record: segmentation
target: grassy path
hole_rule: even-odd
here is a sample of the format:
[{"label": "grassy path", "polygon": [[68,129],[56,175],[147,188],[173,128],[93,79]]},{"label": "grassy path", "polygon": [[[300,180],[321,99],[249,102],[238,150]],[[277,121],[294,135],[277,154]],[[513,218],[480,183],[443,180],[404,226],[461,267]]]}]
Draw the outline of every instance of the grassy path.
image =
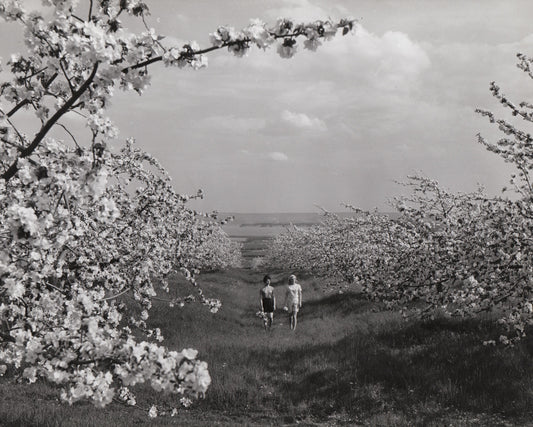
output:
[{"label": "grassy path", "polygon": [[[429,322],[404,322],[396,314],[383,311],[357,294],[325,294],[319,280],[304,276],[300,278],[304,295],[304,303],[296,332],[289,331],[287,316],[281,311],[276,312],[273,330],[268,334],[262,330],[262,321],[254,315],[259,309],[259,291],[263,273],[244,269],[202,275],[200,282],[207,295],[223,300],[223,309],[214,316],[201,306],[189,305],[181,309],[156,304],[152,311],[152,326],[161,327],[170,348],[196,347],[208,363],[213,381],[205,399],[175,418],[147,419],[145,413],[116,405],[100,410],[82,402],[71,407],[58,404],[57,390],[43,383],[30,386],[8,378],[0,381],[0,424],[13,425],[206,425],[454,425],[527,425],[533,418],[533,341],[528,339],[514,349],[482,346],[482,340],[493,338],[498,332],[491,322],[436,320]],[[145,387],[137,389],[138,401],[146,405],[172,403],[174,396],[162,396]],[[282,297],[287,274],[272,274],[278,297]]]}]

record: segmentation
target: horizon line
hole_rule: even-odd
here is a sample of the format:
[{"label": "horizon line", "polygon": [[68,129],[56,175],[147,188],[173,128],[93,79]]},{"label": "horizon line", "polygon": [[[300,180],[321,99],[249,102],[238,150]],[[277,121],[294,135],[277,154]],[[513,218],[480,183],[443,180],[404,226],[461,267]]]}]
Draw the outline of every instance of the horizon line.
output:
[{"label": "horizon line", "polygon": [[[326,210],[322,211],[279,211],[257,212],[250,212],[228,211],[214,211],[220,214],[255,214],[259,215],[264,214],[322,214],[326,212],[331,213],[356,213],[356,211],[349,210],[345,211],[335,211]],[[373,209],[369,210],[361,209],[361,211],[368,212],[374,212],[376,211],[382,213],[393,213],[398,212],[393,210],[379,210]]]}]

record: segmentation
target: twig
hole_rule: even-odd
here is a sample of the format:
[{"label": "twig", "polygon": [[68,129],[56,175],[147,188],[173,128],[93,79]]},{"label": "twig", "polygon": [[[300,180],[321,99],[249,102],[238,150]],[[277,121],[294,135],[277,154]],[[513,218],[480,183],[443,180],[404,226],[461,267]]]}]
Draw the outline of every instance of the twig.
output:
[{"label": "twig", "polygon": [[[90,75],[88,78],[72,96],[61,108],[57,110],[55,114],[51,117],[36,135],[34,139],[30,145],[22,151],[20,157],[22,158],[27,157],[33,153],[50,129],[70,108],[76,101],[87,89],[92,82],[96,74],[99,63],[97,62],[94,66]],[[2,174],[2,178],[8,181],[15,175],[18,170],[17,162],[17,158],[10,167]]]}]

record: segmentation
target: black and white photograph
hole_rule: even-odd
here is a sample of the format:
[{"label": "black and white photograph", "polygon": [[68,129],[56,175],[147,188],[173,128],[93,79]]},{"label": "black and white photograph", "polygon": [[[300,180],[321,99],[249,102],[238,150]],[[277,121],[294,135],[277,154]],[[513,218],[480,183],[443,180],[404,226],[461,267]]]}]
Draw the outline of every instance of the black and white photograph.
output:
[{"label": "black and white photograph", "polygon": [[214,426],[533,426],[533,1],[519,0],[0,0],[0,426],[122,426],[143,425]]}]

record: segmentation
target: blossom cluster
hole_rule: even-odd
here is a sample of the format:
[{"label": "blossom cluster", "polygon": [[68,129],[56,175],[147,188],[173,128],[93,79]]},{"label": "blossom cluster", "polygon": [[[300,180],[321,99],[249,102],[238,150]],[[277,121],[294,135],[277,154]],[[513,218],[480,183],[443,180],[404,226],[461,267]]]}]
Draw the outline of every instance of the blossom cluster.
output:
[{"label": "blossom cluster", "polygon": [[304,48],[314,51],[322,44],[322,40],[331,40],[341,27],[344,35],[353,30],[355,21],[351,19],[344,19],[337,23],[330,20],[320,20],[310,23],[299,23],[281,17],[272,28],[258,19],[251,20],[250,24],[241,31],[236,31],[234,27],[222,26],[210,35],[211,44],[216,48],[225,47],[236,56],[244,56],[252,45],[265,50],[279,39],[283,41],[277,45],[277,53],[284,58],[290,58],[297,52],[298,42],[298,37],[304,37]]}]

